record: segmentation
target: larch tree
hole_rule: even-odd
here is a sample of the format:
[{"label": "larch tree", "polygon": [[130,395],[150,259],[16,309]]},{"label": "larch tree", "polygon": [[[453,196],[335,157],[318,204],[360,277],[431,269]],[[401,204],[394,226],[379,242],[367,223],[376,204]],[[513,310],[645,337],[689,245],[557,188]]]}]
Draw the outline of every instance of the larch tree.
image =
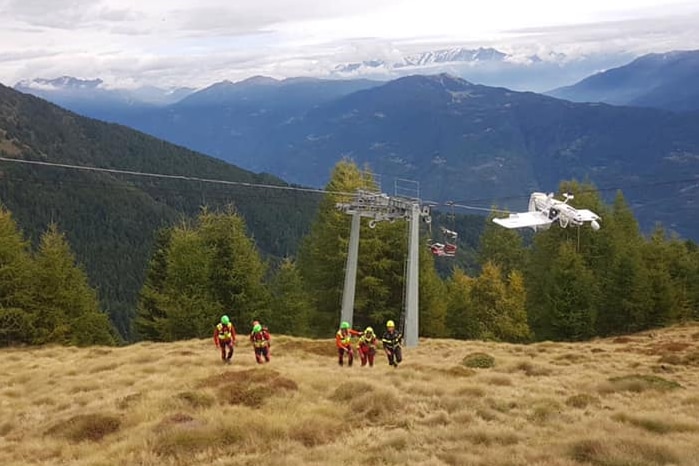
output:
[{"label": "larch tree", "polygon": [[35,336],[35,328],[36,314],[32,311],[35,307],[35,288],[32,284],[34,267],[28,247],[10,212],[3,207],[0,207],[0,346],[6,346],[19,343],[31,343]]},{"label": "larch tree", "polygon": [[96,292],[89,286],[86,273],[76,264],[76,260],[64,235],[59,232],[56,225],[52,224],[42,236],[35,260],[35,282],[40,291],[36,296],[37,318],[35,322],[36,342],[71,344],[83,346],[97,344],[110,345],[115,343],[115,333],[106,314],[101,312]]},{"label": "larch tree", "polygon": [[295,264],[290,258],[286,258],[281,263],[270,285],[272,299],[271,306],[272,310],[269,325],[272,331],[288,335],[309,336],[310,332],[310,316],[311,306],[310,299],[304,287],[301,276]]}]

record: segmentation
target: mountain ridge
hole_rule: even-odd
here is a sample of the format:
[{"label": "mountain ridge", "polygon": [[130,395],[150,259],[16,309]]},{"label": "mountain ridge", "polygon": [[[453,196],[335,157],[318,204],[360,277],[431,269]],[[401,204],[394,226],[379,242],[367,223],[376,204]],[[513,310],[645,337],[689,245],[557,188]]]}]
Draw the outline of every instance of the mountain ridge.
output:
[{"label": "mountain ridge", "polygon": [[552,90],[546,93],[555,97],[578,102],[601,102],[611,104],[650,107],[683,112],[699,110],[699,82],[696,78],[699,74],[699,50],[689,50],[649,54],[637,58],[628,64],[601,72],[588,77],[572,85]]}]

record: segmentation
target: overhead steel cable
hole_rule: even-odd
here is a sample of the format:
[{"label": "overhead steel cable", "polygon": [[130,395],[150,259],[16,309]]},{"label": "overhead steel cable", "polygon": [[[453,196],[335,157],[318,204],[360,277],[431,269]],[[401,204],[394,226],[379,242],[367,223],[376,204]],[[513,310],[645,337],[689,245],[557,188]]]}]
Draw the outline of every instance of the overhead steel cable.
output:
[{"label": "overhead steel cable", "polygon": [[33,165],[80,170],[86,171],[135,176],[176,180],[191,181],[202,183],[218,184],[225,185],[254,188],[284,190],[320,194],[328,194],[353,196],[357,193],[336,191],[332,191],[316,188],[310,188],[287,185],[277,185],[227,180],[207,178],[185,175],[178,175],[157,173],[89,166],[20,159],[16,159],[4,157],[0,157],[0,161],[20,164]]}]

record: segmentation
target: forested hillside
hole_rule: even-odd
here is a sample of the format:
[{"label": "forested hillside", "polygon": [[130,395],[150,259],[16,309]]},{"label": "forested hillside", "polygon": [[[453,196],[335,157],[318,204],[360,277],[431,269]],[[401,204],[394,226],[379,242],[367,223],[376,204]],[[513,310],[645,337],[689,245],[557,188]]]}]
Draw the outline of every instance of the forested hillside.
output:
[{"label": "forested hillside", "polygon": [[[156,231],[197,213],[203,204],[215,207],[232,203],[244,218],[257,246],[269,256],[283,256],[294,252],[301,237],[306,231],[318,201],[315,194],[258,189],[236,185],[213,185],[195,181],[148,178],[1,162],[0,167],[0,200],[11,211],[28,238],[35,244],[50,222],[55,222],[74,248],[78,261],[84,265],[92,285],[96,287],[102,304],[123,336],[128,336],[130,322]],[[104,123],[78,116],[37,98],[22,94],[0,85],[0,156],[15,159],[32,160],[219,179],[249,183],[284,185],[283,181],[268,175],[257,175],[212,158],[172,145],[118,125]]]}]

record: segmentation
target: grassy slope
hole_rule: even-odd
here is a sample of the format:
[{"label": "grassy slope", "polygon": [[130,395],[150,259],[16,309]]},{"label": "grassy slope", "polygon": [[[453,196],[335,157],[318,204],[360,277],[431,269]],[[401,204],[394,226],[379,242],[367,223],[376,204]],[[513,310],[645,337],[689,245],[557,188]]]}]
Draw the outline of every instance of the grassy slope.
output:
[{"label": "grassy slope", "polygon": [[[233,366],[221,366],[211,341],[194,340],[168,344],[143,343],[123,348],[43,348],[3,350],[0,354],[0,372],[4,374],[0,394],[0,464],[153,465],[334,464],[339,456],[348,455],[343,464],[509,465],[520,464],[557,465],[611,465],[696,464],[699,448],[699,324],[587,343],[541,343],[528,346],[426,339],[419,348],[407,350],[404,366],[394,371],[382,359],[375,368],[337,368],[331,342],[276,337],[272,364],[258,368],[247,345],[239,347]],[[495,356],[495,368],[465,369],[460,363],[467,354],[478,351]],[[608,380],[637,374],[644,377]]]}]

